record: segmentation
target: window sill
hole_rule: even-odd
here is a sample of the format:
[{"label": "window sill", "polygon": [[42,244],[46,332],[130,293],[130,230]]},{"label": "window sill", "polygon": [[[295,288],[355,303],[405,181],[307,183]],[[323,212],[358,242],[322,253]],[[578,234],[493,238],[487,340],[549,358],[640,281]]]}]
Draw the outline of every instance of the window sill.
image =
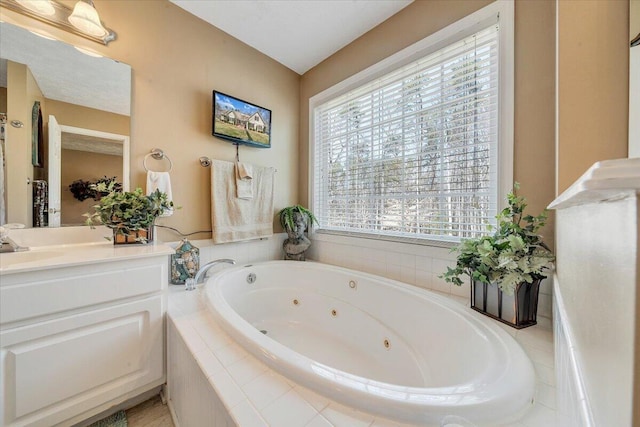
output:
[{"label": "window sill", "polygon": [[420,255],[424,256],[427,255],[449,258],[447,255],[456,244],[453,242],[448,242],[419,239],[410,240],[388,236],[379,236],[370,234],[350,233],[322,230],[312,232],[309,236],[312,240],[331,243],[348,245],[359,247]]}]

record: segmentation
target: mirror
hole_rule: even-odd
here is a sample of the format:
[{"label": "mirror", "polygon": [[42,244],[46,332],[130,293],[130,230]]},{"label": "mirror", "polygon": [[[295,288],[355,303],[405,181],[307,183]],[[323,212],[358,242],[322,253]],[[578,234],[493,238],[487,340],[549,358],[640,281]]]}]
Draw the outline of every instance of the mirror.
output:
[{"label": "mirror", "polygon": [[[5,167],[0,166],[4,184],[4,198],[0,188],[0,205],[0,224],[19,223],[28,226],[50,226],[83,225],[82,213],[89,211],[100,196],[82,189],[88,184],[103,179],[115,179],[127,191],[129,184],[129,145],[131,102],[131,67],[108,58],[93,56],[63,42],[45,38],[23,28],[0,21],[0,113],[7,113],[1,145]],[[34,117],[37,102],[43,125],[40,135]],[[10,124],[17,120],[23,127],[15,127]]]}]

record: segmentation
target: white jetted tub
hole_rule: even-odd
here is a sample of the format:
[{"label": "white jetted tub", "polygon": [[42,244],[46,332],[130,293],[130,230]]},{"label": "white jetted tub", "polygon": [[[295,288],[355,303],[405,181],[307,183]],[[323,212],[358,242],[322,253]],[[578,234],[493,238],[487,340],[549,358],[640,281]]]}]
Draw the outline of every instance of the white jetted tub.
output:
[{"label": "white jetted tub", "polygon": [[245,349],[283,375],[330,398],[361,410],[404,422],[440,426],[448,415],[461,417],[477,425],[493,426],[518,420],[532,404],[535,388],[535,374],[530,360],[513,338],[490,320],[447,298],[403,283],[351,270],[313,262],[272,261],[248,266],[225,269],[207,281],[204,294],[209,307],[227,332]]}]

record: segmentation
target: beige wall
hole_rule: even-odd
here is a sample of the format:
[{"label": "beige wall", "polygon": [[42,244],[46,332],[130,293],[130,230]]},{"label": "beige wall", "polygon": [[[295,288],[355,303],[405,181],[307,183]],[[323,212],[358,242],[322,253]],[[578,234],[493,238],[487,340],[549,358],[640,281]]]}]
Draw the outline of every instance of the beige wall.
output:
[{"label": "beige wall", "polygon": [[625,0],[612,1],[600,0],[596,1],[558,1],[557,6],[558,36],[558,132],[557,187],[559,195],[590,167],[595,161],[628,157],[628,105],[629,49],[629,2]]},{"label": "beige wall", "polygon": [[[142,164],[144,156],[156,147],[163,149],[173,162],[172,181],[174,201],[183,207],[171,217],[161,219],[159,223],[175,227],[186,233],[201,230],[210,230],[210,172],[197,163],[200,156],[232,161],[235,157],[235,147],[211,136],[211,118],[212,90],[216,89],[272,110],[272,149],[240,147],[241,161],[277,168],[274,206],[276,210],[298,201],[298,151],[299,75],[264,55],[165,0],[94,0],[103,21],[117,32],[118,39],[106,47],[38,23],[6,10],[1,10],[5,21],[26,26],[43,28],[62,40],[97,51],[109,57],[128,64],[132,67],[131,172],[132,187],[144,187],[146,178]],[[177,240],[179,236],[161,231],[160,240]],[[199,234],[193,238],[206,238],[208,234]]]},{"label": "beige wall", "polygon": [[46,99],[46,118],[43,111],[43,120],[48,124],[48,115],[55,115],[58,124],[124,135],[130,135],[130,117],[123,115],[108,112],[54,100]]},{"label": "beige wall", "polygon": [[97,153],[92,153],[74,150],[63,149],[61,153],[61,225],[82,225],[86,218],[82,216],[85,212],[90,212],[92,206],[98,203],[92,199],[80,201],[74,197],[68,186],[74,181],[80,179],[87,181],[94,181],[105,176],[108,177],[116,177],[117,182],[122,182],[122,157]]},{"label": "beige wall", "polygon": [[34,177],[34,168],[32,164],[32,109],[35,101],[40,101],[42,110],[45,106],[45,100],[31,72],[26,65],[7,60],[7,111],[9,120],[20,120],[24,125],[21,129],[9,125],[6,129],[5,153],[6,157],[6,177],[7,223],[19,223],[32,226],[32,189],[30,183]]},{"label": "beige wall", "polygon": [[[81,215],[92,210],[90,208],[98,202],[91,199],[81,202],[74,198],[69,189],[69,184],[77,179],[94,180],[105,176],[109,177],[116,176],[118,181],[122,183],[123,163],[122,156],[118,156],[63,149],[61,153],[61,222],[62,226],[71,225],[83,225],[85,218]],[[58,101],[46,99],[47,115],[44,119],[48,124],[48,115],[56,116],[57,124],[123,135],[130,135],[130,118],[131,117]]]},{"label": "beige wall", "polygon": [[[554,66],[554,32],[555,4],[550,1],[517,1],[515,9],[515,150],[514,173],[515,180],[521,182],[521,193],[527,197],[532,214],[537,214],[555,198],[554,185],[554,163],[555,159],[554,136]],[[308,172],[308,100],[312,96],[483,7],[492,2],[483,0],[465,1],[436,0],[415,2],[318,65],[303,75],[300,93],[300,153],[301,175],[306,177]],[[545,231],[545,240],[553,245],[553,226],[551,222]],[[306,181],[301,186],[300,201],[307,204],[308,190]]]}]

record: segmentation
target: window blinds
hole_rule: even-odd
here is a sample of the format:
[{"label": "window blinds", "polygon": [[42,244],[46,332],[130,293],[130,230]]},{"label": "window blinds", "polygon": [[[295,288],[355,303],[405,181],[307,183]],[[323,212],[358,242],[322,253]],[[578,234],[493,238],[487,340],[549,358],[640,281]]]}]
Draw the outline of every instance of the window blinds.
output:
[{"label": "window blinds", "polygon": [[497,210],[498,113],[498,25],[493,25],[408,65],[326,102],[314,109],[314,196],[313,209],[320,223],[319,230],[419,239],[450,241],[473,237],[486,233],[488,223],[494,223]]}]

